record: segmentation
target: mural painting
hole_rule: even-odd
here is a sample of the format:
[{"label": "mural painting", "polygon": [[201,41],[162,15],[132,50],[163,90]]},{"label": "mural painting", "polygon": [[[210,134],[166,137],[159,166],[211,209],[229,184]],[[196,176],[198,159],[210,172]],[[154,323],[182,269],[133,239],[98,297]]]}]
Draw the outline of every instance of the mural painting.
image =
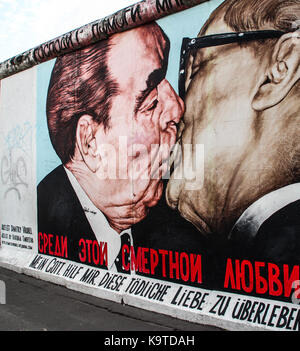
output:
[{"label": "mural painting", "polygon": [[[300,71],[299,30],[295,24],[300,16],[300,2],[275,0],[226,0],[208,2],[171,16],[182,25],[180,34],[173,32],[166,18],[151,22],[117,33],[84,47],[58,56],[51,64],[47,89],[43,91],[44,109],[37,112],[37,126],[49,135],[47,140],[37,138],[37,169],[42,169],[37,178],[37,252],[30,261],[29,268],[136,299],[192,313],[196,322],[198,314],[256,327],[287,330],[300,330],[299,294],[300,280],[300,189],[299,108],[298,104]],[[42,159],[55,153],[54,162],[42,168]],[[166,9],[166,3],[156,2],[156,11]],[[195,22],[198,9],[202,15],[202,23]],[[135,17],[142,21],[143,13],[134,12]],[[186,29],[188,16],[193,19]]]}]

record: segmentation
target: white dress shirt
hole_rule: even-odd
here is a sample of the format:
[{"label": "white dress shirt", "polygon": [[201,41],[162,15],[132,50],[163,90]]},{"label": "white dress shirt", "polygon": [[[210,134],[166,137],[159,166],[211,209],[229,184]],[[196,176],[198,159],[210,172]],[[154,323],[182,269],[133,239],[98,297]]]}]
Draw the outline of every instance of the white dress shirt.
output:
[{"label": "white dress shirt", "polygon": [[107,257],[108,259],[107,266],[110,271],[117,271],[115,264],[115,261],[118,255],[121,248],[121,236],[126,233],[128,233],[130,237],[131,245],[133,245],[132,233],[130,228],[123,231],[119,234],[110,226],[108,221],[104,214],[96,207],[84,191],[71,171],[64,167],[71,184],[79,200],[84,211],[88,221],[95,235],[98,242],[102,242],[107,243]]}]

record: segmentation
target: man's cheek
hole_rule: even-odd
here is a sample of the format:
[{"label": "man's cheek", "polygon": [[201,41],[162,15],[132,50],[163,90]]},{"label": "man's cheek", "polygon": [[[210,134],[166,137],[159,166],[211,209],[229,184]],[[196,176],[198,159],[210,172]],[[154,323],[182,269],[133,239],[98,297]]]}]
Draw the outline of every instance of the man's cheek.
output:
[{"label": "man's cheek", "polygon": [[149,129],[147,133],[144,133],[136,134],[132,141],[133,141],[133,145],[142,145],[148,149],[149,151],[150,149],[152,144],[159,144],[159,135],[154,132],[156,131]]},{"label": "man's cheek", "polygon": [[141,116],[142,120],[136,123],[135,123],[131,126],[133,134],[132,135],[132,142],[142,144],[148,146],[152,144],[153,143],[159,143],[159,136],[160,132],[159,129],[159,125],[152,120],[151,118],[143,116]]},{"label": "man's cheek", "polygon": [[149,208],[155,206],[161,198],[163,193],[163,185],[162,181],[158,180],[151,180],[145,192],[144,196],[141,201],[145,207],[145,208]]},{"label": "man's cheek", "polygon": [[134,181],[138,181],[138,188],[142,187],[143,188],[144,183],[148,183],[150,179],[150,157],[146,149],[145,152],[134,157],[128,159],[128,175],[130,180]]},{"label": "man's cheek", "polygon": [[162,182],[161,181],[157,183],[157,188],[155,193],[152,199],[148,204],[148,207],[152,207],[156,206],[158,202],[161,198],[163,193],[163,189],[164,187]]}]

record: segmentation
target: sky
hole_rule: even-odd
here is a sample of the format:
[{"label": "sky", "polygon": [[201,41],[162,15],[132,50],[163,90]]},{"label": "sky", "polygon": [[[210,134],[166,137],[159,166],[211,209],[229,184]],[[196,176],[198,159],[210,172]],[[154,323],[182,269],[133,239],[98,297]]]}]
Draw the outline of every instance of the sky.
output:
[{"label": "sky", "polygon": [[0,62],[1,62],[63,34],[89,23],[102,18],[139,1],[127,0],[0,0]]}]

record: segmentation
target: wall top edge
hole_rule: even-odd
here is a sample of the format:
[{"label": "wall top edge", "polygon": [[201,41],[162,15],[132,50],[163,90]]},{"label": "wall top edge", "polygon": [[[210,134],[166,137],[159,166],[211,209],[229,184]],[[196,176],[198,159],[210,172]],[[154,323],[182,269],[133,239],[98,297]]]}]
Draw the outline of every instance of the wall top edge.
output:
[{"label": "wall top edge", "polygon": [[38,46],[28,50],[5,61],[0,64],[0,80],[67,53],[82,48],[98,41],[103,40],[116,33],[128,30],[133,28],[184,10],[205,2],[210,0],[142,0],[132,5],[122,9],[108,16],[85,25],[46,42]]}]

